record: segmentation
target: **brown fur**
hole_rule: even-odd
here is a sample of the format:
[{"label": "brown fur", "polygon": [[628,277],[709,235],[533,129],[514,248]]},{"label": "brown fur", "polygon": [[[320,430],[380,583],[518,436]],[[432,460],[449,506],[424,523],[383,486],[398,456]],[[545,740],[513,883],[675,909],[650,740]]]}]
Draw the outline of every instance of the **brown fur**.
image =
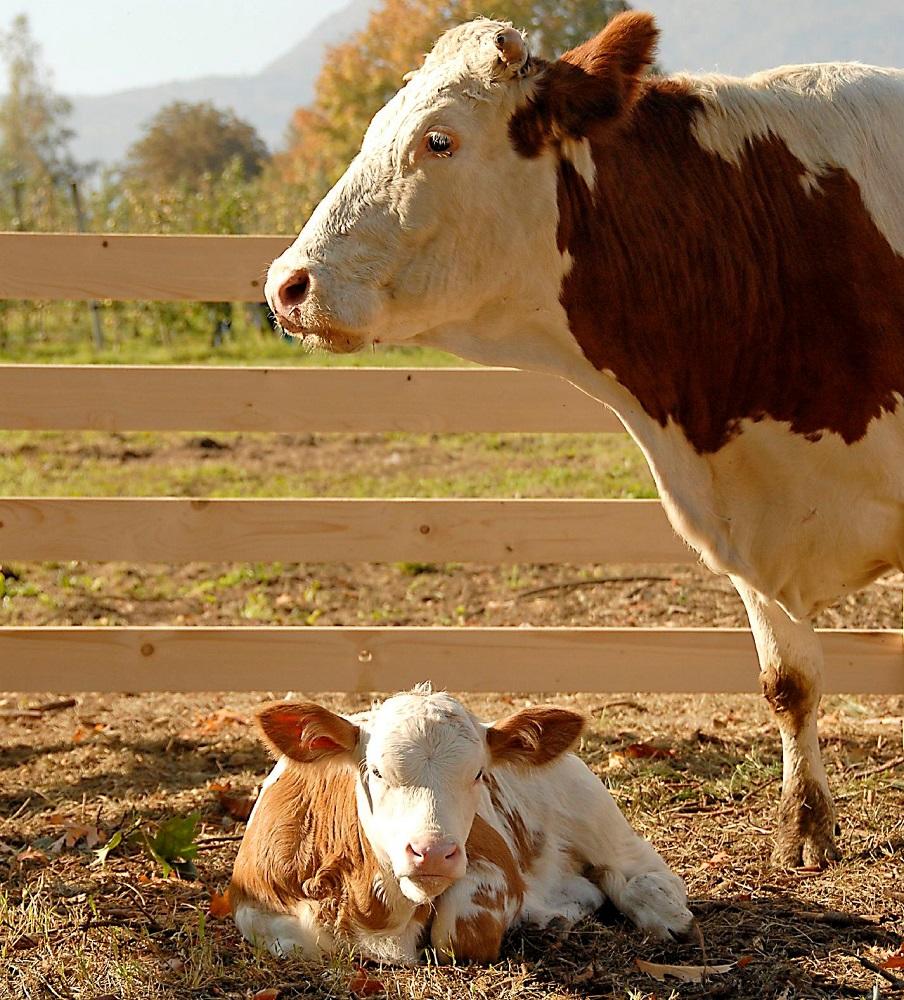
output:
[{"label": "brown fur", "polygon": [[537,707],[523,710],[491,726],[487,731],[487,741],[493,760],[510,762],[534,766],[550,762],[569,750],[580,736],[584,726],[584,718],[573,712],[551,707]]},{"label": "brown fur", "polygon": [[275,757],[284,755],[300,763],[309,763],[328,757],[352,751],[356,745],[359,735],[359,728],[349,721],[314,703],[306,702],[295,703],[275,702],[262,708],[256,717],[264,741]]},{"label": "brown fur", "polygon": [[264,792],[257,811],[242,840],[235,863],[229,895],[234,912],[241,903],[250,902],[272,912],[290,912],[298,900],[306,899],[316,904],[320,921],[335,931],[349,933],[358,927],[374,933],[390,925],[391,910],[374,894],[374,880],[380,868],[359,826],[355,793],[355,777],[350,768],[339,764],[313,767],[289,763],[276,782]]},{"label": "brown fur", "polygon": [[817,694],[812,683],[807,682],[795,671],[770,667],[761,674],[761,683],[764,696],[779,719],[779,725],[787,727],[792,734],[800,733],[817,700]]},{"label": "brown fur", "polygon": [[487,909],[484,909],[466,918],[458,918],[455,923],[451,943],[451,951],[457,960],[481,963],[489,963],[498,959],[504,934],[507,928],[503,917]]},{"label": "brown fur", "polygon": [[[633,91],[624,83],[625,65],[606,55],[606,32],[554,64],[538,82],[536,97],[512,117],[512,144],[524,155],[537,155],[561,133],[588,138],[598,175],[593,193],[567,159],[559,159],[559,244],[575,261],[562,286],[561,297],[574,336],[595,368],[611,371],[660,425],[674,419],[699,453],[718,451],[736,433],[741,419],[787,421],[794,432],[816,441],[824,431],[836,432],[849,444],[863,438],[870,421],[896,408],[895,392],[904,393],[904,265],[870,217],[854,179],[842,169],[829,168],[811,194],[800,183],[806,169],[777,137],[749,142],[738,167],[699,146],[690,127],[703,102],[685,84],[667,80],[638,81]],[[649,26],[622,25],[638,34],[636,52],[650,36]],[[596,99],[608,90],[615,98]]]}]

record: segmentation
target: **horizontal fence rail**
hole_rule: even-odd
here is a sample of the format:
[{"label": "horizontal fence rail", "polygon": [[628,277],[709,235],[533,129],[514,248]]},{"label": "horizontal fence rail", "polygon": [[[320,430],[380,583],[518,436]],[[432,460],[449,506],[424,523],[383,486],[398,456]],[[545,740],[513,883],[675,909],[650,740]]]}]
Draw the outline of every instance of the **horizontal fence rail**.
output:
[{"label": "horizontal fence rail", "polygon": [[0,556],[5,559],[163,562],[218,561],[379,562],[408,561],[661,563],[696,562],[698,557],[674,534],[658,501],[610,500],[492,500],[470,499],[322,500],[230,499],[0,498]]},{"label": "horizontal fence rail", "polygon": [[[460,691],[751,692],[758,689],[753,640],[746,630],[699,629],[437,628],[314,627],[302,628],[272,627],[97,628],[89,627],[0,628],[0,689],[27,691],[56,689],[95,691],[309,690],[373,691],[398,690],[428,678],[438,686]],[[889,694],[904,691],[904,663],[900,632],[838,630],[821,633],[826,655],[826,691]]]},{"label": "horizontal fence rail", "polygon": [[215,301],[262,302],[266,272],[270,262],[295,240],[290,236],[149,235],[0,233],[0,299],[73,300],[97,299],[159,301]]},{"label": "horizontal fence rail", "polygon": [[622,424],[608,408],[559,378],[505,369],[424,369],[210,368],[146,366],[82,366],[0,365],[0,428],[42,430],[356,432],[624,432]]},{"label": "horizontal fence rail", "polygon": [[[0,627],[0,689],[24,691],[393,690],[426,679],[455,690],[740,692],[757,690],[756,658],[750,633],[741,629],[230,627]],[[252,500],[17,498],[0,499],[0,559],[114,561],[410,561],[686,563],[697,559],[670,530],[658,501],[510,500]],[[0,427],[8,430],[477,433],[482,432],[624,432],[621,423],[604,406],[557,378],[502,369],[299,369],[0,365]],[[0,233],[0,298],[33,300],[206,301],[261,302],[268,263],[292,242],[292,236],[172,236]],[[832,630],[823,632],[827,692],[904,693],[904,644],[901,630]]]}]

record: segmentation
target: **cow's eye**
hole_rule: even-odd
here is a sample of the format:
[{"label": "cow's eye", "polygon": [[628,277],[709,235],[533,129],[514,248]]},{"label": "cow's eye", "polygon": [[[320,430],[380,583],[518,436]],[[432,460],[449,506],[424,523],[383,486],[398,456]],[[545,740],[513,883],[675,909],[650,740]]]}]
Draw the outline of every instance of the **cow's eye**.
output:
[{"label": "cow's eye", "polygon": [[378,780],[382,780],[382,775],[380,771],[374,766],[370,766],[369,769],[372,776]]},{"label": "cow's eye", "polygon": [[428,150],[434,155],[447,157],[452,155],[454,148],[454,142],[451,136],[444,132],[435,131],[427,133],[426,140],[426,145]]},{"label": "cow's eye", "polygon": [[477,774],[475,781],[478,782],[484,777],[484,771],[482,768]]}]

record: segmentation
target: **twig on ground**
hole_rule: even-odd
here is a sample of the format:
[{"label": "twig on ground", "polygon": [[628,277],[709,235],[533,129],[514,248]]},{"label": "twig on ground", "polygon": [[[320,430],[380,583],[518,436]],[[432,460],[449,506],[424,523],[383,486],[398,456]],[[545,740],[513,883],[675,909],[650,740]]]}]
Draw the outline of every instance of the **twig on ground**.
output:
[{"label": "twig on ground", "polygon": [[885,979],[895,990],[904,990],[904,980],[892,974],[871,961],[862,955],[856,955],[857,959],[864,967]]},{"label": "twig on ground", "polygon": [[626,576],[615,576],[595,577],[583,580],[575,580],[552,584],[520,592],[516,595],[517,599],[527,598],[557,591],[567,591],[600,585],[637,582],[668,582],[672,580],[673,576],[655,575],[630,575]]},{"label": "twig on ground", "polygon": [[66,698],[45,703],[25,709],[6,709],[0,710],[0,718],[17,719],[24,719],[41,718],[44,714],[74,707],[78,704],[76,698]]},{"label": "twig on ground", "polygon": [[750,789],[737,801],[737,805],[741,805],[748,801],[751,797],[769,785],[781,780],[781,775],[774,775],[756,784]]},{"label": "twig on ground", "polygon": [[221,843],[238,841],[242,840],[244,834],[234,834],[232,835],[223,835],[207,837],[196,841],[196,845],[199,849],[215,845]]},{"label": "twig on ground", "polygon": [[878,774],[898,766],[904,764],[904,755],[900,755],[880,765],[878,765],[859,771],[851,772],[850,777],[855,778],[861,778]]},{"label": "twig on ground", "polygon": [[629,707],[641,713],[645,713],[649,710],[637,701],[632,699],[624,698],[626,699],[617,699],[606,702],[592,709],[591,714],[595,716],[609,709],[620,707]]}]

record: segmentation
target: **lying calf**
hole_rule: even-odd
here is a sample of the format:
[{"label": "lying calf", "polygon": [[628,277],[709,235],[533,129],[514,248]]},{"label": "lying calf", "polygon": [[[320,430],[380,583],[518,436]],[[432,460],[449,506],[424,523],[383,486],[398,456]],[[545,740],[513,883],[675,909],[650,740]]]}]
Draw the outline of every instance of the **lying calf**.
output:
[{"label": "lying calf", "polygon": [[440,960],[496,960],[505,931],[520,922],[544,925],[557,918],[570,923],[596,910],[607,897],[641,929],[662,939],[687,931],[692,921],[684,885],[649,844],[633,832],[606,789],[581,760],[569,752],[584,726],[579,714],[551,707],[528,708],[488,727],[451,696],[422,687],[390,699],[370,711],[345,719],[313,703],[274,703],[257,716],[265,741],[279,759],[261,791],[236,859],[230,893],[235,921],[243,935],[280,955],[299,947],[308,957],[352,946],[374,959],[413,963],[423,948],[432,946]]}]

